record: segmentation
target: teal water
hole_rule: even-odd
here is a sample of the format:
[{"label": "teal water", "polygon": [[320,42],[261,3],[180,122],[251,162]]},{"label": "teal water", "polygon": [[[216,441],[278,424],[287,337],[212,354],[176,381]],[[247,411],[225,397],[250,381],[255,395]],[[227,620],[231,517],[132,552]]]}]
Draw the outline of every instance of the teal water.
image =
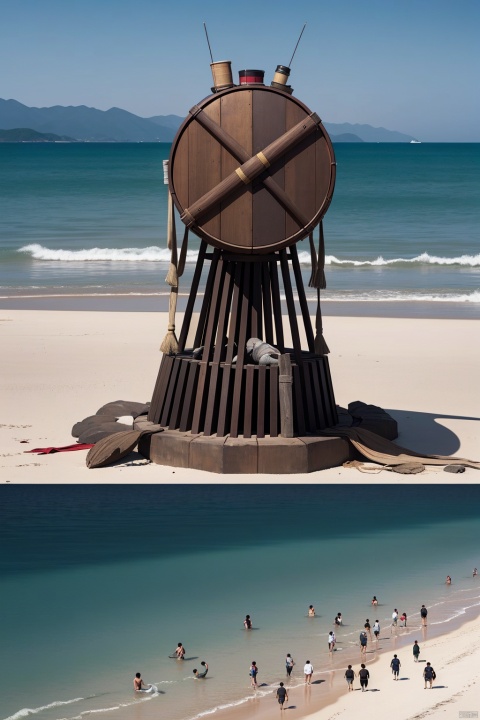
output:
[{"label": "teal water", "polygon": [[[413,486],[157,486],[2,486],[0,508],[0,570],[3,623],[0,662],[0,718],[55,720],[81,718],[94,711],[111,720],[158,717],[185,720],[252,701],[247,669],[254,658],[260,667],[258,695],[268,694],[283,677],[285,653],[290,652],[298,663],[291,686],[301,683],[301,669],[307,658],[312,660],[319,678],[327,678],[331,667],[342,666],[351,657],[358,663],[357,635],[367,616],[387,629],[393,607],[407,611],[410,627],[399,632],[409,643],[419,632],[419,608],[424,602],[430,610],[428,633],[446,629],[461,617],[479,613],[480,585],[471,570],[478,562],[478,536],[480,529],[480,486],[430,486],[426,483]],[[332,660],[327,653],[327,635],[337,611],[341,611],[346,625],[337,632],[338,651]],[[156,695],[135,696],[131,687],[136,671],[160,690]],[[210,665],[208,682],[193,681],[192,670],[204,658]],[[181,640],[190,659],[182,663],[167,657]],[[241,622],[248,612],[256,629],[246,633]],[[308,604],[315,604],[317,618],[306,618]],[[375,612],[369,602],[374,593],[381,603]],[[453,586],[443,585],[447,573],[453,577]]]},{"label": "teal water", "polygon": [[[0,144],[0,292],[1,298],[74,294],[116,297],[123,293],[135,297],[168,294],[164,283],[169,255],[166,246],[166,187],[163,182],[162,161],[169,156],[169,144],[66,144]],[[478,316],[480,308],[480,144],[341,144],[336,144],[337,180],[333,201],[325,218],[327,290],[322,294],[327,312],[329,303],[355,303],[363,305],[403,305],[415,302],[435,314],[447,305],[456,307],[458,313]],[[199,247],[198,238],[192,236],[183,287],[187,291]],[[306,241],[298,246],[306,280],[310,271],[310,258]]]}]

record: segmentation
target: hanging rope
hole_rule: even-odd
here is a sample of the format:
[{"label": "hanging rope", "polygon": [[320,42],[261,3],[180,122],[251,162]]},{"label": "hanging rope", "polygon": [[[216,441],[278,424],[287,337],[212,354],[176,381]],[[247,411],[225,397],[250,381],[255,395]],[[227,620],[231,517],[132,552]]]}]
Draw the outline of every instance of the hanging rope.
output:
[{"label": "hanging rope", "polygon": [[183,275],[186,258],[188,242],[188,228],[185,229],[180,255],[180,261],[178,261],[177,240],[176,234],[174,202],[169,188],[168,195],[167,206],[168,210],[167,223],[167,246],[171,253],[171,258],[168,272],[166,278],[166,282],[171,288],[169,302],[169,315],[167,332],[160,346],[161,353],[170,354],[176,354],[178,351],[178,341],[175,334],[175,321],[178,291],[178,279]]},{"label": "hanging rope", "polygon": [[320,290],[326,288],[326,281],[324,269],[325,267],[325,248],[323,228],[323,223],[321,221],[319,231],[319,239],[318,254],[314,246],[313,232],[309,236],[312,269],[309,286],[317,289],[317,304],[315,328],[316,328],[316,334],[314,342],[314,350],[317,355],[325,355],[330,352],[323,335],[323,323],[321,309]]}]

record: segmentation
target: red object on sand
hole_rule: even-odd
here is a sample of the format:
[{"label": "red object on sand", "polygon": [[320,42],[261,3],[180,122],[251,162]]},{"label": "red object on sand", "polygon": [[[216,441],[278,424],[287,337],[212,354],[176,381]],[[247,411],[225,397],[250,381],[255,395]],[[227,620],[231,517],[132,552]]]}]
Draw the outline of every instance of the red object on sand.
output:
[{"label": "red object on sand", "polygon": [[30,453],[36,453],[42,455],[47,454],[51,454],[59,452],[67,452],[79,450],[88,450],[92,448],[95,444],[84,444],[78,443],[72,445],[57,447],[37,448],[29,450],[23,452]]}]

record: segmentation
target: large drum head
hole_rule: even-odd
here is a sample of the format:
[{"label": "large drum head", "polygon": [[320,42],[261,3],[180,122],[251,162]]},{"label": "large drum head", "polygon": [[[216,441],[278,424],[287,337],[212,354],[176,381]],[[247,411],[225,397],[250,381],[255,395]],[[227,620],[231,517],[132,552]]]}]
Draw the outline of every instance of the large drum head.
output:
[{"label": "large drum head", "polygon": [[[175,204],[183,219],[195,233],[215,247],[240,253],[261,254],[278,250],[305,238],[320,221],[328,208],[333,194],[335,179],[335,160],[330,138],[319,121],[313,131],[296,142],[289,143],[289,149],[268,166],[262,152],[304,121],[308,121],[312,111],[296,99],[282,91],[263,86],[239,86],[210,96],[193,109],[180,128],[172,146],[169,165],[169,184]],[[258,154],[264,164],[261,173],[250,183],[241,171],[235,174],[244,163]],[[208,210],[189,215],[189,209],[203,204]],[[225,191],[230,178],[234,179]]]}]

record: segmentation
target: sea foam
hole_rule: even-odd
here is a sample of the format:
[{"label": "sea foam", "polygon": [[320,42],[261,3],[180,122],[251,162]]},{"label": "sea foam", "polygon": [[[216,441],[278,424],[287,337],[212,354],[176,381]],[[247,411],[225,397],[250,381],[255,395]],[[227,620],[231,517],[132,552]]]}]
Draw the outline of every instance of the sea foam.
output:
[{"label": "sea foam", "polygon": [[[51,249],[38,244],[30,244],[20,248],[18,252],[28,255],[35,260],[66,262],[165,262],[170,262],[170,251],[166,248],[151,246],[144,248],[95,248],[75,250]],[[464,255],[453,257],[447,257],[435,256],[425,252],[412,258],[398,258],[386,259],[381,255],[373,259],[338,258],[334,255],[326,255],[325,260],[325,266],[354,268],[356,267],[421,266],[439,266],[480,267],[480,254],[474,255]],[[298,255],[301,264],[305,266],[311,266],[310,252],[300,251]],[[192,249],[187,252],[186,262],[191,263],[197,262],[198,251]]]}]

